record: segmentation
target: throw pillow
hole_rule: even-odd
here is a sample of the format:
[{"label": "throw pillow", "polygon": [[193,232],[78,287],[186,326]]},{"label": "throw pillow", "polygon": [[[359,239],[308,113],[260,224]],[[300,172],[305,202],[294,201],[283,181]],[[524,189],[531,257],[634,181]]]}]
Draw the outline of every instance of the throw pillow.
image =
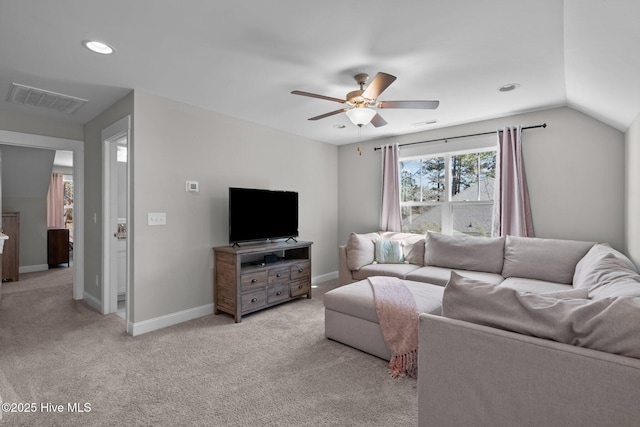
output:
[{"label": "throw pillow", "polygon": [[372,264],[374,262],[375,250],[374,242],[380,239],[379,233],[369,233],[363,234],[351,233],[346,246],[347,264],[349,270],[356,271],[366,265]]},{"label": "throw pillow", "polygon": [[439,233],[428,232],[426,236],[424,265],[466,270],[495,273],[499,274],[503,267],[504,247],[505,237],[494,238],[466,236],[451,236]]},{"label": "throw pillow", "polygon": [[568,298],[557,299],[552,297],[529,293],[525,294],[515,290],[466,278],[452,272],[443,294],[442,316],[461,320],[522,334],[631,357],[640,358],[640,336],[636,327],[640,322],[640,298],[626,297],[595,300]]},{"label": "throw pillow", "polygon": [[375,250],[375,262],[383,264],[397,264],[404,263],[404,260],[401,242],[402,241],[394,240],[381,239],[374,242]]},{"label": "throw pillow", "polygon": [[421,234],[396,232],[380,232],[381,238],[391,240],[398,240],[401,242],[404,259],[406,263],[422,266],[424,261],[425,239],[425,235]]},{"label": "throw pillow", "polygon": [[596,244],[577,265],[573,280],[574,287],[588,290],[592,298],[596,299],[620,296],[640,296],[640,278],[634,265],[626,256],[605,244]]}]

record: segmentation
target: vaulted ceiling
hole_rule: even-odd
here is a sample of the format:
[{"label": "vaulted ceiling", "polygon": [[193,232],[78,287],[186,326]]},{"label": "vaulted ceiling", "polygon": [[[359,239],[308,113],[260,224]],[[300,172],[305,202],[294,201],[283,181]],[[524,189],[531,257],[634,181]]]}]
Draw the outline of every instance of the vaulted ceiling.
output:
[{"label": "vaulted ceiling", "polygon": [[[312,139],[339,145],[362,139],[373,139],[566,105],[624,131],[640,111],[640,3],[636,0],[463,0],[409,0],[399,1],[365,0],[308,2],[297,0],[252,1],[170,0],[83,0],[0,1],[0,108],[77,123],[86,123],[133,89],[147,92]],[[293,89],[340,98],[358,88],[352,76],[363,71],[373,76],[380,70],[398,77],[378,100],[440,100],[437,110],[385,109],[379,111],[389,125],[376,128],[369,124],[358,130],[343,113],[312,122],[306,119],[341,108],[343,104],[290,94]],[[12,82],[89,100],[73,114],[7,101]],[[82,40],[100,40],[114,46],[116,53],[105,57],[84,49]],[[500,86],[513,83],[520,85],[510,93],[497,91]]]}]

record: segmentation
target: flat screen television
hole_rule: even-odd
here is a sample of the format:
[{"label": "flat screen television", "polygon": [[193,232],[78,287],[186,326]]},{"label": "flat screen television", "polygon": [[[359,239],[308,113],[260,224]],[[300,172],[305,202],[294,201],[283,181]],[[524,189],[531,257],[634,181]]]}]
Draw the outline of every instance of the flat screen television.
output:
[{"label": "flat screen television", "polygon": [[229,192],[229,242],[232,243],[298,237],[298,193],[291,191],[279,191],[230,187]]}]

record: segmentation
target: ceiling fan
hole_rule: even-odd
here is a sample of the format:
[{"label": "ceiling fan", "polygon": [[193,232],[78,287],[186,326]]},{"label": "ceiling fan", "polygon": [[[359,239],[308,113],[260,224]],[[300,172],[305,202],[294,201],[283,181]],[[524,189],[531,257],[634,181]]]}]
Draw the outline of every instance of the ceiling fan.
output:
[{"label": "ceiling fan", "polygon": [[295,90],[290,93],[305,96],[332,101],[349,105],[347,107],[307,119],[310,120],[317,120],[345,112],[351,121],[355,124],[360,127],[369,123],[376,127],[384,126],[388,123],[371,107],[380,109],[389,108],[416,109],[434,109],[438,107],[439,101],[418,100],[412,101],[377,101],[378,96],[392,83],[396,80],[396,77],[387,73],[379,72],[367,86],[365,90],[369,75],[364,73],[355,74],[354,78],[360,86],[360,89],[349,92],[344,99],[337,98],[301,91]]}]

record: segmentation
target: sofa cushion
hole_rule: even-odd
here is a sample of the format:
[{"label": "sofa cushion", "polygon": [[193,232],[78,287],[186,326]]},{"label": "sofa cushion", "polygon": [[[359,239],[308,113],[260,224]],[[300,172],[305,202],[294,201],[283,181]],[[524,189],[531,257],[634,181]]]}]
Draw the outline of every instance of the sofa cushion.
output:
[{"label": "sofa cushion", "polygon": [[515,277],[508,277],[499,285],[522,292],[542,293],[564,291],[574,289],[571,285],[552,282],[534,279]]},{"label": "sofa cushion", "polygon": [[[354,283],[336,288],[328,292],[324,296],[324,308],[346,314],[373,322],[378,324],[378,319],[376,311],[373,292],[367,279]],[[441,311],[441,304],[444,288],[441,286],[437,286],[424,283],[403,280],[403,282],[414,298],[419,312],[440,315]]]},{"label": "sofa cushion", "polygon": [[363,234],[351,233],[346,245],[347,265],[350,270],[358,270],[364,266],[374,262],[375,250],[375,246],[374,242],[380,238],[379,233],[369,233]]},{"label": "sofa cushion", "polygon": [[504,266],[501,274],[506,278],[513,277],[529,278],[558,283],[571,284],[573,279],[576,264],[580,261],[594,244],[594,242],[588,242],[568,240],[507,236],[504,251]]},{"label": "sofa cushion", "polygon": [[384,238],[374,241],[374,262],[381,263],[399,264],[405,262],[403,254],[403,249],[400,240],[389,240]]},{"label": "sofa cushion", "polygon": [[425,266],[412,271],[406,275],[406,279],[411,280],[434,284],[441,286],[445,286],[450,277],[451,271],[454,271],[462,276],[497,284],[501,283],[504,279],[501,275],[497,274],[478,271],[454,270],[449,268],[430,266]]},{"label": "sofa cushion", "polygon": [[504,237],[491,238],[467,236],[451,236],[439,233],[428,232],[426,236],[425,248],[424,265],[456,269],[495,273],[500,274],[503,267],[504,245]]},{"label": "sofa cushion", "polygon": [[380,232],[381,238],[393,241],[399,241],[401,242],[404,260],[408,263],[422,266],[424,261],[425,235],[412,233],[390,232]]},{"label": "sofa cushion", "polygon": [[537,337],[635,358],[640,358],[640,335],[637,330],[640,323],[640,298],[629,297],[609,298],[594,300],[571,298],[563,298],[559,299],[534,293],[522,293],[506,287],[480,282],[452,273],[450,281],[446,285],[443,297],[442,316],[448,317]]},{"label": "sofa cushion", "polygon": [[358,280],[363,280],[372,276],[390,276],[404,279],[411,272],[421,267],[411,264],[370,264],[364,266],[358,270],[352,272],[353,279]]},{"label": "sofa cushion", "polygon": [[635,266],[626,256],[605,244],[596,244],[577,265],[574,277],[574,287],[588,290],[591,297],[595,299],[620,296],[635,296],[640,297],[640,279]]}]

